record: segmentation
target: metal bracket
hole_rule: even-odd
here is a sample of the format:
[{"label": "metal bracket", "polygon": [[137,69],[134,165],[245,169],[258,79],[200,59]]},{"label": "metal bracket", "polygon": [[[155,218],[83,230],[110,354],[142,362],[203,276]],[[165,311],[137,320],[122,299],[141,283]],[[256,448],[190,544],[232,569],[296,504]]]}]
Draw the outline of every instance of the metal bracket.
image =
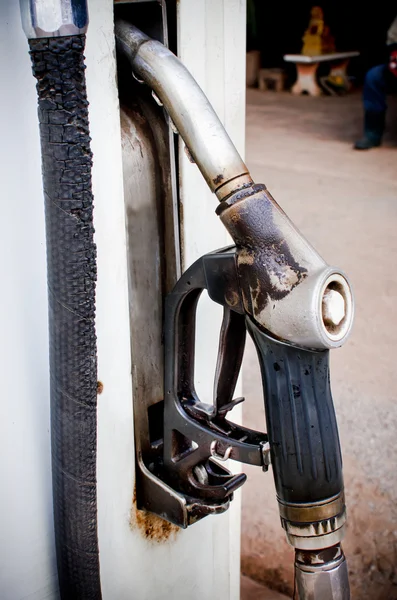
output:
[{"label": "metal bracket", "polygon": [[[232,247],[206,255],[189,268],[166,299],[165,316],[165,378],[164,383],[165,399],[149,411],[149,429],[153,434],[149,452],[140,456],[141,471],[145,476],[141,478],[140,501],[141,507],[154,512],[181,527],[186,527],[207,515],[223,512],[228,508],[234,492],[246,481],[246,474],[233,474],[218,462],[230,459],[259,466],[266,470],[269,463],[269,447],[267,435],[241,426],[225,418],[244,398],[232,399],[243,356],[246,332],[245,318],[238,288],[235,249]],[[197,396],[194,386],[194,369],[195,315],[200,294],[206,288],[210,298],[224,307],[224,318],[222,324],[213,402],[202,402]]]}]

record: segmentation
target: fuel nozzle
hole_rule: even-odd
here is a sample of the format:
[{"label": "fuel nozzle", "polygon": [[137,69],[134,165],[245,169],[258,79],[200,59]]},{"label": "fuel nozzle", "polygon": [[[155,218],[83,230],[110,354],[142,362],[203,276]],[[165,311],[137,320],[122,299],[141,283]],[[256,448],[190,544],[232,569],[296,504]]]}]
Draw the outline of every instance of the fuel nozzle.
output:
[{"label": "fuel nozzle", "polygon": [[[172,53],[125,21],[119,20],[115,24],[117,47],[128,59],[135,74],[149,85],[161,101],[207,183],[220,202],[216,211],[236,246],[204,256],[187,270],[166,300],[165,335],[166,376],[164,387],[168,390],[164,404],[164,435],[163,452],[158,471],[163,481],[154,494],[148,492],[146,507],[184,528],[206,515],[226,510],[233,492],[245,479],[234,477],[214,460],[233,459],[267,468],[270,454],[281,519],[288,541],[296,550],[296,577],[301,600],[349,600],[346,563],[340,545],[346,519],[340,445],[330,386],[329,350],[341,346],[349,336],[354,316],[353,294],[348,279],[342,271],[327,264],[296,228],[263,184],[256,184],[206,97],[188,71]],[[200,401],[194,388],[194,335],[195,313],[199,296],[205,287],[211,299],[225,307],[216,373],[215,398],[212,404]],[[267,428],[267,434],[239,427],[224,417],[241,399],[232,399],[242,358],[246,329],[250,334],[256,346],[262,374]],[[169,486],[164,495],[164,482]]]},{"label": "fuel nozzle", "polygon": [[345,558],[339,544],[343,538],[346,518],[340,444],[330,385],[329,350],[342,345],[350,333],[354,311],[353,297],[350,285],[344,273],[327,265],[292,224],[263,185],[254,185],[222,201],[217,211],[237,245],[237,261],[248,330],[256,346],[261,367],[271,460],[281,520],[288,541],[296,550],[295,570],[301,600],[346,600],[350,599]]},{"label": "fuel nozzle", "polygon": [[319,599],[336,600],[350,600],[350,595],[348,577],[348,572],[346,560],[340,545],[338,544],[331,547],[316,551],[300,550],[296,550],[295,555],[295,586],[299,600],[315,600]]}]

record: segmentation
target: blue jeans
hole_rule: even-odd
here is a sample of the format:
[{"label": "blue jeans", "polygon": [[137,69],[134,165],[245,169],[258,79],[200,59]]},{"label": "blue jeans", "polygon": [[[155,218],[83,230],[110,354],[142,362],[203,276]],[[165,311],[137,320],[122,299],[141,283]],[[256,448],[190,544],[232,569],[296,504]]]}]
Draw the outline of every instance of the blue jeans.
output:
[{"label": "blue jeans", "polygon": [[365,112],[382,113],[386,111],[387,107],[387,102],[386,100],[387,94],[393,92],[397,87],[397,78],[392,75],[386,65],[379,65],[371,68],[367,73],[365,77],[363,92],[363,101]]}]

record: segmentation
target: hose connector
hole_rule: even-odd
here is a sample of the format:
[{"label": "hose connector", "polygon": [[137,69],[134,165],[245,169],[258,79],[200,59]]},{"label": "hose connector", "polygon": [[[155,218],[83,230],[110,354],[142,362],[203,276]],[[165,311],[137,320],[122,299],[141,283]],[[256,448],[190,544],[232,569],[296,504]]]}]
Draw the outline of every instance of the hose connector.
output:
[{"label": "hose connector", "polygon": [[299,600],[350,600],[350,592],[346,559],[339,544],[318,552],[296,551],[295,562],[295,577],[299,596]]},{"label": "hose connector", "polygon": [[86,0],[20,0],[21,16],[23,28],[28,39],[59,37],[84,34],[87,30],[88,24],[88,12]]}]

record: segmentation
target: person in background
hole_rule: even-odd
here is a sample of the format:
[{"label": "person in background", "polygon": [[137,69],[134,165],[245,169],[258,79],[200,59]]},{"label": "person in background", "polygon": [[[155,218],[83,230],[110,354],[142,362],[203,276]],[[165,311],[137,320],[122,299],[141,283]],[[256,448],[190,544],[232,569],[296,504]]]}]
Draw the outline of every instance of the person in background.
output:
[{"label": "person in background", "polygon": [[355,150],[366,150],[375,147],[380,146],[385,126],[385,120],[387,108],[387,102],[386,98],[387,94],[397,91],[397,16],[390,27],[387,34],[387,39],[388,61],[384,64],[373,67],[368,71],[365,77],[363,92],[364,118],[364,136],[354,144]]}]

